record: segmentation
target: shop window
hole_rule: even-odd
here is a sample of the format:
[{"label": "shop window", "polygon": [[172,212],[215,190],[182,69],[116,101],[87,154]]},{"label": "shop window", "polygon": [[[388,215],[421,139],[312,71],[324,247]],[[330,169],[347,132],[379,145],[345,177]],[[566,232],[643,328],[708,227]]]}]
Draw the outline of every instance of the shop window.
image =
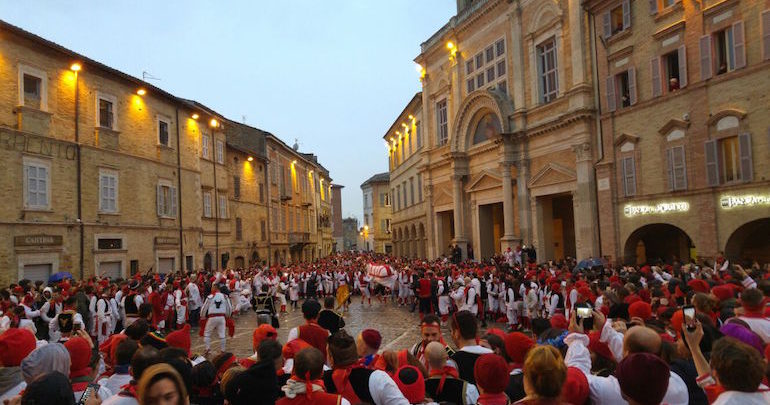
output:
[{"label": "shop window", "polygon": [[750,134],[746,133],[735,136],[724,137],[716,140],[710,140],[705,143],[706,155],[707,179],[709,186],[713,186],[730,183],[751,181],[753,177],[752,153],[751,152],[751,139]]}]

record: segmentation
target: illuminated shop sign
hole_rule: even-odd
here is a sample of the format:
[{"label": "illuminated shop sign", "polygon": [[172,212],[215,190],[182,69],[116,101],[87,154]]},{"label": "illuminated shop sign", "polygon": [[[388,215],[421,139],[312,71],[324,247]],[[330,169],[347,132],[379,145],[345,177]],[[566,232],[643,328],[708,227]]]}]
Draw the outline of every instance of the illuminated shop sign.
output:
[{"label": "illuminated shop sign", "polygon": [[625,216],[630,217],[643,215],[664,214],[689,211],[690,206],[688,202],[669,202],[665,203],[661,203],[653,205],[625,205],[624,210]]},{"label": "illuminated shop sign", "polygon": [[763,205],[770,205],[770,195],[743,195],[741,196],[723,196],[720,200],[720,204],[723,209],[728,209],[738,207],[747,207]]}]

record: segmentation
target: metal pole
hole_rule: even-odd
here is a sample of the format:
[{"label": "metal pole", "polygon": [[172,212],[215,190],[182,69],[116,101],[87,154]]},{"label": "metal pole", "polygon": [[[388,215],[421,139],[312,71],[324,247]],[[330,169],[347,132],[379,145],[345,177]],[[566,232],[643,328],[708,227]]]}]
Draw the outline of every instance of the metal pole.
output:
[{"label": "metal pole", "polygon": [[76,153],[77,161],[76,165],[77,191],[77,220],[79,224],[79,276],[82,281],[84,277],[84,225],[82,215],[82,190],[81,159],[81,147],[79,139],[79,73],[75,70],[75,133]]}]

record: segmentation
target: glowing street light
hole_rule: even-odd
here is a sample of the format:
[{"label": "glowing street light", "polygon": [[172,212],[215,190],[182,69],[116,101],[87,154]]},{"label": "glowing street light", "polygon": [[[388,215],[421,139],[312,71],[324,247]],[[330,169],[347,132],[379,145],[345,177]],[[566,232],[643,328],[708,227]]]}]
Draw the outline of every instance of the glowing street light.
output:
[{"label": "glowing street light", "polygon": [[146,94],[146,90],[143,88],[141,88],[136,91],[136,93],[140,96],[144,96]]},{"label": "glowing street light", "polygon": [[199,114],[195,113],[193,113],[191,117],[192,119],[197,120],[198,120],[199,116]]},{"label": "glowing street light", "polygon": [[250,156],[246,159],[250,162],[251,162],[255,159],[251,156]]},{"label": "glowing street light", "polygon": [[70,70],[74,72],[78,72],[81,71],[82,67],[80,63],[75,62],[70,66]]}]

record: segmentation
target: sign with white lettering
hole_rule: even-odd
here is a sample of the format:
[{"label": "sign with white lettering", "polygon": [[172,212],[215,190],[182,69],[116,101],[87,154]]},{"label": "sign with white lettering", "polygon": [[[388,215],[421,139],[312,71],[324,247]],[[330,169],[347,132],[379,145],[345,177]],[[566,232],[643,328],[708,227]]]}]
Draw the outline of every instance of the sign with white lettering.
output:
[{"label": "sign with white lettering", "polygon": [[61,235],[49,235],[42,234],[38,235],[28,235],[16,236],[14,239],[14,246],[59,246],[63,244],[63,239]]},{"label": "sign with white lettering", "polygon": [[720,204],[723,209],[729,209],[739,207],[748,207],[764,205],[770,205],[770,195],[752,195],[732,196],[726,195],[728,196],[722,196],[720,200]]},{"label": "sign with white lettering", "polygon": [[660,203],[653,205],[635,205],[627,204],[624,208],[624,216],[631,217],[642,215],[664,214],[689,211],[690,206],[688,202],[669,202],[665,203]]}]

